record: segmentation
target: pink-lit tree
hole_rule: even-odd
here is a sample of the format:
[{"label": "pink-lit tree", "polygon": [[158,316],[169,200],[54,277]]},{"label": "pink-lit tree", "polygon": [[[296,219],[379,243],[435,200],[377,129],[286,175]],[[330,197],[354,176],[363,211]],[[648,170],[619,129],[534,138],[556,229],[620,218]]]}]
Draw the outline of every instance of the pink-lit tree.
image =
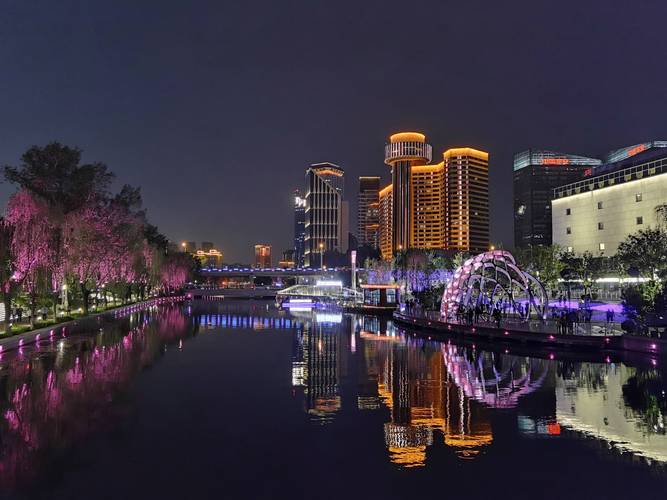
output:
[{"label": "pink-lit tree", "polygon": [[14,261],[12,257],[11,247],[11,243],[13,231],[13,226],[7,223],[3,218],[0,222],[0,291],[5,312],[4,325],[5,334],[11,332],[11,316],[10,318],[12,300],[16,287],[15,282],[11,280],[14,273]]},{"label": "pink-lit tree", "polygon": [[162,287],[166,293],[171,293],[182,288],[188,281],[190,277],[192,269],[192,258],[188,255],[179,253],[177,254],[171,254],[167,256],[162,265],[160,274]]},{"label": "pink-lit tree", "polygon": [[25,190],[21,190],[13,195],[8,202],[5,221],[13,227],[11,243],[11,249],[14,271],[11,279],[21,287],[28,297],[30,308],[30,325],[34,328],[38,293],[46,288],[47,277],[54,264],[54,227],[50,219],[50,212],[48,206],[42,201]]},{"label": "pink-lit tree", "polygon": [[84,314],[88,313],[90,294],[104,284],[133,277],[132,265],[134,240],[140,229],[127,214],[102,200],[83,207],[69,214],[65,223],[65,238],[64,245],[66,261],[65,266],[67,270],[79,284]]}]

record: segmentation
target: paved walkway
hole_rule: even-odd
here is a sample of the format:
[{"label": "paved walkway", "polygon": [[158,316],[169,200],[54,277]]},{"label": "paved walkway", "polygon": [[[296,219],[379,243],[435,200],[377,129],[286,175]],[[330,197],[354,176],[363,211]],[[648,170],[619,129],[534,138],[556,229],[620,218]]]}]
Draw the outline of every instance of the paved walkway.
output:
[{"label": "paved walkway", "polygon": [[66,337],[68,329],[80,323],[107,315],[117,318],[123,317],[155,305],[184,301],[185,296],[176,296],[174,297],[162,297],[149,299],[145,301],[119,307],[60,323],[4,338],[0,339],[0,354],[7,351],[12,350],[19,349],[25,345],[33,344],[42,340],[60,338]]},{"label": "paved walkway", "polygon": [[[616,336],[624,333],[619,322],[596,321],[573,323],[571,328],[564,332],[559,330],[557,321],[550,319],[544,320],[532,318],[528,320],[522,319],[517,316],[509,316],[501,320],[499,329],[507,329],[520,332],[531,332],[543,334],[555,334],[593,336]],[[402,313],[414,318],[421,318],[453,325],[468,327],[480,326],[486,328],[498,328],[496,322],[481,319],[471,324],[463,321],[459,321],[453,318],[445,319],[441,316],[439,311],[425,311],[417,309],[411,309]]]}]

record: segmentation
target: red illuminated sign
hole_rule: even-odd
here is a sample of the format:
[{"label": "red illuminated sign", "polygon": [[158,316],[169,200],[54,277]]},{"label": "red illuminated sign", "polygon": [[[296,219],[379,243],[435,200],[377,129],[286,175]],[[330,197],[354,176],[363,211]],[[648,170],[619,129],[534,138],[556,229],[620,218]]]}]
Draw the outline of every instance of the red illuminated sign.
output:
[{"label": "red illuminated sign", "polygon": [[632,156],[637,154],[647,149],[645,144],[641,144],[629,149],[627,152],[628,156]]},{"label": "red illuminated sign", "polygon": [[561,433],[561,428],[558,422],[553,422],[555,423],[548,423],[547,426],[547,433],[550,435],[560,435]]},{"label": "red illuminated sign", "polygon": [[569,160],[564,158],[547,158],[543,159],[543,164],[546,165],[565,165],[569,164]]}]

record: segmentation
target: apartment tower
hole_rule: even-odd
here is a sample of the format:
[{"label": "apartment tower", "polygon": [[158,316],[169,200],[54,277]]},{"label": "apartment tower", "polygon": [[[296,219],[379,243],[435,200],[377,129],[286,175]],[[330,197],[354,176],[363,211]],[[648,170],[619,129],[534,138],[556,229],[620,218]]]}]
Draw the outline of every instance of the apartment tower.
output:
[{"label": "apartment tower", "polygon": [[425,135],[414,132],[402,132],[390,136],[389,142],[385,147],[385,163],[391,167],[392,181],[392,252],[409,248],[412,226],[412,193],[411,168],[415,165],[423,165],[430,162],[432,155],[432,149],[430,144],[426,143]]},{"label": "apartment tower", "polygon": [[359,177],[358,207],[357,218],[357,238],[359,246],[367,245],[375,248],[379,248],[379,203],[380,177]]}]

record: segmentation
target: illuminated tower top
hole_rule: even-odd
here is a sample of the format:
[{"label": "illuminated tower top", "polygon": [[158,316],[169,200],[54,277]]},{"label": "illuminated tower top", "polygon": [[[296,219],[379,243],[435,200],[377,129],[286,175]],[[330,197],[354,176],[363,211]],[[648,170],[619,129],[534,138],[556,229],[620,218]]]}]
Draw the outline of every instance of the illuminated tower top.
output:
[{"label": "illuminated tower top", "polygon": [[424,134],[413,132],[401,132],[389,136],[389,142],[385,147],[385,164],[392,166],[399,161],[405,161],[416,162],[413,164],[426,164],[430,162],[432,157],[432,148],[430,144],[426,143],[426,138]]}]

